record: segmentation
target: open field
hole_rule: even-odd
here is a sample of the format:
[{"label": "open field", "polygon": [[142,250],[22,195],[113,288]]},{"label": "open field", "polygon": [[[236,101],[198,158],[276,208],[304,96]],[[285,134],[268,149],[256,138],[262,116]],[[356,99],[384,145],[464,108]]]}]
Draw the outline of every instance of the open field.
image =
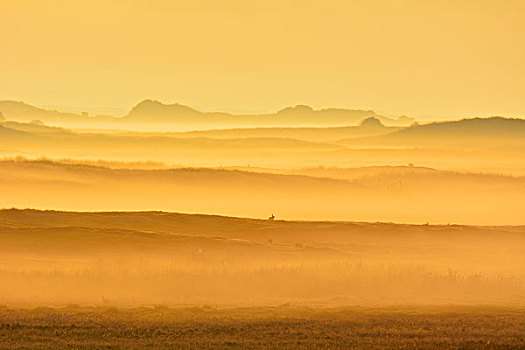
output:
[{"label": "open field", "polygon": [[171,307],[186,305],[262,306],[289,303],[310,306],[381,305],[484,305],[525,306],[525,227],[517,226],[405,225],[385,223],[273,221],[206,215],[194,215],[159,212],[112,212],[84,213],[28,210],[2,210],[0,216],[0,305],[32,307],[45,305],[60,307],[71,303],[96,306],[131,307],[165,304]]},{"label": "open field", "polygon": [[525,310],[519,309],[482,307],[404,308],[369,309],[363,308],[347,308],[315,309],[286,305],[278,307],[219,309],[210,306],[172,309],[163,307],[132,309],[100,308],[82,308],[72,305],[65,308],[12,309],[0,308],[0,349],[176,349],[397,349],[523,349],[525,345]]}]

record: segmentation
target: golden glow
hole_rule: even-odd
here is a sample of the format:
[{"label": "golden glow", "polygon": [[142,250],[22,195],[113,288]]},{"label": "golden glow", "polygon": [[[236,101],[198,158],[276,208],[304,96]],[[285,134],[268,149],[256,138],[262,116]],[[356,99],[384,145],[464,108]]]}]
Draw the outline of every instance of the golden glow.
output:
[{"label": "golden glow", "polygon": [[525,108],[525,19],[525,2],[518,0],[427,0],[281,1],[199,0],[195,1],[133,0],[3,0],[0,4],[0,67],[0,99],[25,100],[32,104],[115,114],[123,114],[133,105],[145,98],[184,103],[205,110],[218,110],[234,112],[267,112],[298,103],[308,104],[318,108],[331,106],[375,109],[382,113],[421,116],[523,115]]},{"label": "golden glow", "polygon": [[[525,316],[525,119],[518,118],[525,110],[525,1],[381,0],[328,1],[168,0],[2,0],[0,4],[0,309],[0,343],[7,348],[117,348],[180,348],[195,347],[192,338],[224,342],[206,344],[206,348],[440,348],[519,348]],[[437,323],[427,304],[442,310],[470,306],[472,312],[464,323],[450,312]],[[339,307],[379,307],[380,322],[368,321]],[[233,312],[243,323],[238,327],[213,316],[233,306],[247,307]],[[331,337],[311,327],[317,313],[337,336]],[[363,332],[339,323],[344,317],[364,322]],[[258,341],[245,341],[250,323],[256,320]],[[291,332],[282,330],[292,323],[278,316],[284,312],[300,324]],[[394,344],[404,331],[409,346]],[[286,338],[283,346],[273,346],[276,335]],[[261,335],[260,326],[273,328],[270,336]],[[213,332],[213,336],[197,336],[196,329]],[[373,341],[349,338],[373,335]],[[320,339],[324,346],[313,346],[312,339]],[[40,307],[36,310],[15,310],[11,308]],[[169,336],[179,338],[163,347]],[[241,336],[227,335],[236,328]]]}]

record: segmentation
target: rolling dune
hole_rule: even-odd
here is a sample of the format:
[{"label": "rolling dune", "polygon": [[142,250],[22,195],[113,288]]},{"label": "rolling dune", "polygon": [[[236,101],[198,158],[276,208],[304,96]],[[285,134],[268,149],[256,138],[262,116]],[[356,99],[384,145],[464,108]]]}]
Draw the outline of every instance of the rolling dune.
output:
[{"label": "rolling dune", "polygon": [[156,210],[244,216],[264,218],[273,212],[280,218],[310,220],[334,220],[385,221],[405,223],[478,224],[496,225],[507,224],[522,225],[521,204],[525,198],[525,181],[523,177],[454,172],[414,167],[375,167],[351,169],[313,168],[298,170],[274,170],[270,172],[231,170],[211,168],[130,169],[77,164],[66,164],[50,161],[5,160],[0,163],[0,176],[1,206],[8,207],[88,211],[113,210]]},{"label": "rolling dune", "polygon": [[1,210],[0,215],[0,275],[3,282],[0,288],[0,302],[12,305],[64,305],[71,302],[89,305],[139,306],[164,303],[172,306],[185,304],[256,305],[291,302],[306,305],[380,305],[456,303],[469,304],[487,303],[506,305],[522,305],[525,279],[523,250],[525,246],[525,228],[521,226],[482,227],[478,226],[400,225],[383,223],[271,221],[228,217],[157,212],[105,212],[89,213],[23,210]]}]

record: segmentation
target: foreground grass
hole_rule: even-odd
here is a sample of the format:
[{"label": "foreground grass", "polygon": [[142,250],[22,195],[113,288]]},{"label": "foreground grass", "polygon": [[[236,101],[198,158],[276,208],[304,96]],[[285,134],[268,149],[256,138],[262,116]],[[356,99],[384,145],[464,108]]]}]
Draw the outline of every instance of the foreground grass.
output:
[{"label": "foreground grass", "polygon": [[505,308],[426,308],[350,309],[346,308],[318,309],[291,306],[252,308],[218,309],[210,307],[169,309],[164,307],[131,309],[99,308],[83,308],[73,306],[66,308],[9,309],[5,307],[0,309],[0,349],[140,349],[144,348],[167,349],[383,349],[525,349],[525,311]]}]

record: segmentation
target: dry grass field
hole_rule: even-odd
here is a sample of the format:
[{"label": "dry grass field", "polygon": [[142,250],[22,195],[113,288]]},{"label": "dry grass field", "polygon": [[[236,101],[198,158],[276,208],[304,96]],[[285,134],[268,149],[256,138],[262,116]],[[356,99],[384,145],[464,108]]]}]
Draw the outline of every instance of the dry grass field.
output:
[{"label": "dry grass field", "polygon": [[317,309],[287,305],[278,307],[219,309],[209,306],[171,309],[164,307],[129,309],[103,308],[83,308],[72,305],[65,308],[0,309],[0,349],[238,349],[473,349],[525,349],[525,310],[493,307],[391,308],[376,309],[348,308]]},{"label": "dry grass field", "polygon": [[103,212],[93,213],[26,210],[0,210],[0,305],[27,307],[49,306],[60,307],[69,304],[111,307],[137,307],[164,304],[170,307],[182,305],[256,306],[285,304],[331,307],[374,305],[483,305],[525,306],[525,234],[525,226],[416,225],[380,223],[263,220],[207,215],[195,215],[160,212]]},{"label": "dry grass field", "polygon": [[391,349],[525,349],[525,273],[524,266],[525,228],[520,226],[417,225],[381,223],[264,220],[208,215],[196,215],[161,212],[67,212],[11,209],[0,211],[0,349]]}]

